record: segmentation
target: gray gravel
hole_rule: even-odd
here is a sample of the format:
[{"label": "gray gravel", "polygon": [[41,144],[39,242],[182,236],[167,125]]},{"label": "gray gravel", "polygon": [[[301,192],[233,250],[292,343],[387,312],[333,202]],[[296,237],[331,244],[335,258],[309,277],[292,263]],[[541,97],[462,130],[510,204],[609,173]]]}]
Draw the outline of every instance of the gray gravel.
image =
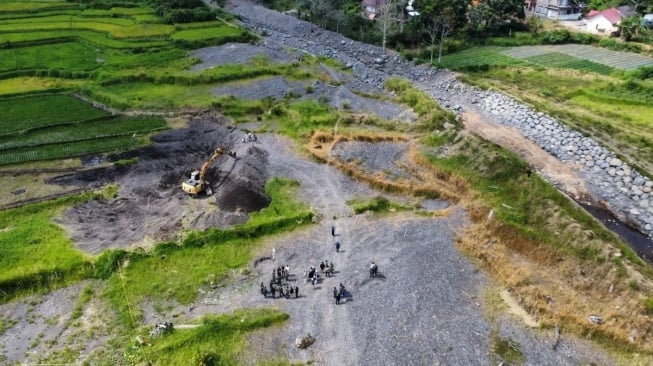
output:
[{"label": "gray gravel", "polygon": [[356,162],[359,168],[368,173],[381,172],[385,172],[393,176],[407,177],[410,175],[396,163],[403,159],[408,147],[408,143],[381,142],[375,143],[356,141],[346,141],[338,144],[331,152],[347,163],[351,161]]},{"label": "gray gravel", "polygon": [[268,98],[279,99],[290,93],[294,95],[303,95],[306,91],[307,83],[301,82],[289,82],[283,77],[271,77],[273,78],[260,79],[253,81],[226,84],[212,90],[212,94],[220,96],[227,95],[231,95],[243,99],[254,100]]},{"label": "gray gravel", "polygon": [[272,63],[289,63],[296,60],[296,56],[289,54],[284,49],[268,48],[264,48],[245,43],[228,43],[220,46],[208,47],[192,51],[189,56],[198,58],[202,61],[190,68],[195,71],[202,70],[216,66],[228,64],[247,64],[257,57],[265,57]]},{"label": "gray gravel", "polygon": [[[624,162],[612,162],[615,154],[606,150],[596,142],[578,135],[551,117],[539,112],[533,111],[499,92],[482,91],[459,82],[454,73],[429,67],[425,65],[415,66],[389,51],[385,55],[379,47],[351,40],[339,34],[321,29],[316,26],[259,6],[250,1],[228,1],[227,8],[242,17],[243,25],[260,34],[264,31],[268,34],[263,45],[280,44],[313,54],[335,58],[350,67],[356,79],[348,83],[348,88],[382,93],[384,82],[389,76],[400,76],[413,81],[415,86],[429,94],[443,106],[457,113],[468,111],[484,114],[489,113],[493,122],[507,124],[517,127],[528,137],[557,158],[577,164],[577,170],[584,175],[595,201],[602,202],[622,220],[635,226],[653,239],[653,182],[625,164],[627,169],[618,169]],[[564,133],[573,136],[572,140],[550,142]],[[558,185],[553,178],[545,176],[552,184]]]}]

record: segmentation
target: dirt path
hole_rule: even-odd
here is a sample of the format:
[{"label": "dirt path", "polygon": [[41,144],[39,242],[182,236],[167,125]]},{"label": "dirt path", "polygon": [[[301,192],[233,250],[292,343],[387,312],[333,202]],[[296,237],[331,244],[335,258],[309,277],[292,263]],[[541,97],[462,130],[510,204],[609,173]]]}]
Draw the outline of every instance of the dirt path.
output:
[{"label": "dirt path", "polygon": [[559,189],[569,194],[578,200],[585,200],[591,196],[586,186],[584,181],[570,164],[562,162],[543,150],[532,141],[523,136],[521,132],[515,128],[490,122],[488,118],[473,112],[467,112],[462,114],[462,120],[466,129],[472,133],[479,136],[484,139],[495,143],[516,153],[522,158],[541,175],[546,177],[557,184]]}]

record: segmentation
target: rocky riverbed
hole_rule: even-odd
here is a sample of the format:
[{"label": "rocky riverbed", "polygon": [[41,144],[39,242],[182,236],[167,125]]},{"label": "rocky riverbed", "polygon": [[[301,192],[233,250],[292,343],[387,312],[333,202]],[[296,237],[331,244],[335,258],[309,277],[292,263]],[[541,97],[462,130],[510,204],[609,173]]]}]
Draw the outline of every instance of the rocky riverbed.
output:
[{"label": "rocky riverbed", "polygon": [[[349,86],[371,92],[382,89],[386,79],[392,76],[400,76],[413,81],[414,85],[430,95],[444,107],[458,113],[469,111],[484,115],[494,123],[515,127],[526,137],[537,144],[544,150],[561,161],[570,163],[584,179],[594,202],[604,205],[620,219],[653,239],[653,182],[595,141],[571,129],[547,114],[536,111],[501,93],[480,90],[458,81],[454,73],[408,62],[389,51],[385,55],[379,47],[351,40],[339,34],[322,29],[316,26],[252,4],[246,1],[232,1],[227,4],[228,10],[241,16],[246,27],[259,34],[265,34],[263,46],[275,49],[286,45],[313,54],[335,58],[351,69],[354,77]],[[552,184],[559,186],[553,178],[543,174]]]}]

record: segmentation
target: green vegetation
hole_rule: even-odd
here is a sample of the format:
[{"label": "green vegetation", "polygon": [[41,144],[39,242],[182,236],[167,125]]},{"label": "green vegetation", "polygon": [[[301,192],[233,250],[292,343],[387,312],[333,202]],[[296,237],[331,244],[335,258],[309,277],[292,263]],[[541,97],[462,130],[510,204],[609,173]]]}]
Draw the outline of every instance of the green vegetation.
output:
[{"label": "green vegetation", "polygon": [[[564,123],[623,155],[627,161],[637,162],[638,168],[649,172],[653,172],[653,135],[649,116],[653,114],[653,80],[647,79],[646,71],[621,73],[614,72],[611,68],[586,61],[580,62],[572,57],[558,54],[546,54],[529,57],[523,60],[515,59],[515,63],[508,67],[493,66],[482,56],[475,58],[471,55],[477,51],[481,56],[485,51],[481,48],[474,48],[465,51],[469,62],[465,68],[466,73],[462,80],[483,88],[495,88],[516,96],[537,109],[546,111]],[[457,58],[465,58],[462,53],[443,57],[447,64]],[[499,54],[500,49],[494,49],[495,54]]]},{"label": "green vegetation", "polygon": [[187,304],[194,300],[198,293],[198,288],[206,287],[227,280],[230,271],[243,267],[251,260],[251,251],[259,242],[258,238],[294,228],[310,222],[312,215],[304,204],[297,202],[292,198],[298,186],[297,182],[275,177],[266,184],[266,192],[271,198],[271,204],[259,212],[252,214],[248,222],[229,230],[209,229],[203,232],[191,232],[178,244],[174,242],[160,243],[152,253],[115,251],[104,252],[97,262],[95,276],[105,278],[118,269],[123,261],[129,258],[129,265],[111,277],[107,294],[111,300],[120,310],[124,323],[135,327],[140,317],[140,303],[146,298],[158,303],[170,301]]},{"label": "green vegetation", "polygon": [[83,314],[84,307],[93,297],[95,293],[92,285],[88,284],[90,285],[85,286],[81,293],[81,294],[75,306],[75,307],[71,313],[70,319],[73,320],[80,318]]},{"label": "green vegetation", "polygon": [[166,122],[160,118],[110,117],[107,112],[93,107],[87,103],[67,95],[38,95],[0,100],[0,106],[5,112],[0,120],[0,165],[39,160],[55,159],[138,146],[148,142],[143,137],[154,131],[166,128]]},{"label": "green vegetation", "polygon": [[521,65],[526,66],[528,63],[519,59],[511,57],[500,52],[506,48],[491,46],[489,47],[476,47],[443,56],[441,61],[440,66],[453,70],[470,71],[484,71],[488,69],[492,66],[517,66]]},{"label": "green vegetation", "polygon": [[455,115],[451,112],[442,108],[440,105],[429,96],[416,88],[407,80],[398,78],[391,78],[386,81],[386,88],[396,93],[400,102],[409,105],[420,117],[418,129],[422,131],[426,131],[441,130],[445,123],[457,124]]},{"label": "green vegetation", "polygon": [[363,213],[367,211],[378,212],[387,212],[391,210],[398,209],[408,209],[409,207],[405,205],[398,204],[390,201],[384,197],[377,196],[369,200],[352,200],[347,202],[353,209],[355,214]]},{"label": "green vegetation", "polygon": [[486,71],[494,67],[541,67],[578,70],[604,75],[610,75],[616,70],[609,66],[567,55],[555,52],[540,54],[528,57],[520,58],[512,57],[503,53],[508,48],[493,46],[486,47],[474,47],[458,52],[443,56],[441,66],[454,70],[467,71],[471,72]]},{"label": "green vegetation", "polygon": [[48,127],[62,123],[67,123],[87,120],[91,120],[107,116],[108,112],[93,107],[89,104],[79,99],[66,95],[40,95],[32,97],[10,98],[0,100],[0,108],[3,112],[0,116],[0,134],[5,135],[16,132],[24,132],[35,128],[44,127]]},{"label": "green vegetation", "polygon": [[[600,248],[592,242],[594,238],[612,243],[621,250],[632,263],[643,264],[634,251],[619,241],[613,233],[603,227],[586,212],[572,203],[554,187],[537,175],[528,175],[529,166],[513,153],[490,143],[474,139],[461,138],[456,142],[457,153],[444,157],[427,154],[431,163],[450,174],[462,176],[479,195],[488,207],[492,207],[496,218],[532,240],[548,244],[583,260],[598,262],[605,260]],[[550,225],[541,225],[550,219],[552,212],[559,213],[560,217],[569,218],[582,228],[582,233],[571,230],[574,225],[567,227],[570,231]],[[440,141],[436,139],[434,146],[439,146]],[[581,235],[590,235],[582,240]],[[432,140],[423,139],[424,144]]]},{"label": "green vegetation", "polygon": [[248,332],[282,323],[288,319],[288,315],[273,309],[257,309],[255,310],[239,310],[229,314],[205,317],[197,328],[178,330],[154,340],[151,347],[142,347],[135,349],[129,349],[126,357],[138,364],[147,363],[158,365],[180,365],[184,364],[203,365],[240,365],[238,357],[244,350],[246,343],[246,336]]},{"label": "green vegetation", "polygon": [[609,75],[614,72],[613,68],[608,66],[585,60],[555,52],[542,55],[534,56],[524,59],[526,60],[540,66],[565,69],[571,69],[591,72],[604,75]]},{"label": "green vegetation", "polygon": [[493,340],[493,350],[498,357],[499,357],[501,362],[512,365],[521,365],[525,363],[525,358],[520,348],[520,344],[512,339],[507,339],[495,336]]},{"label": "green vegetation", "polygon": [[81,70],[85,71],[92,70],[98,67],[99,63],[97,62],[94,47],[74,42],[67,42],[49,45],[37,45],[30,47],[26,47],[10,49],[0,49],[0,73],[11,70],[40,69],[46,70],[51,69],[64,69],[73,71],[77,71]]},{"label": "green vegetation", "polygon": [[58,215],[67,207],[74,204],[79,204],[92,199],[104,199],[106,193],[98,194],[84,193],[35,204],[23,206],[18,208],[0,211],[0,302],[5,302],[20,294],[55,288],[87,277],[89,272],[89,257],[74,249],[70,240],[62,228],[52,222],[53,218]]}]

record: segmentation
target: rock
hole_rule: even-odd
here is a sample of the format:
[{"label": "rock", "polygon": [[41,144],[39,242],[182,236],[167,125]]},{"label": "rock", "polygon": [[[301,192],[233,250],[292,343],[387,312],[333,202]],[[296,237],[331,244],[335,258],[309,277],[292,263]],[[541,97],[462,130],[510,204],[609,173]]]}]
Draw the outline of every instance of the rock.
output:
[{"label": "rock", "polygon": [[645,182],[644,178],[640,177],[642,176],[636,176],[632,181],[633,185],[639,186],[643,186]]},{"label": "rock", "polygon": [[295,343],[298,348],[303,349],[307,348],[315,342],[315,338],[309,333],[306,337],[296,338],[296,339]]},{"label": "rock", "polygon": [[629,334],[629,340],[632,344],[633,343],[636,341],[638,332],[636,331],[638,330],[633,329]]},{"label": "rock", "polygon": [[589,317],[589,321],[595,324],[601,324],[603,321],[602,317],[595,315],[590,315]]},{"label": "rock", "polygon": [[620,159],[616,158],[612,158],[609,162],[609,165],[613,167],[618,167],[622,165],[622,163]]}]

